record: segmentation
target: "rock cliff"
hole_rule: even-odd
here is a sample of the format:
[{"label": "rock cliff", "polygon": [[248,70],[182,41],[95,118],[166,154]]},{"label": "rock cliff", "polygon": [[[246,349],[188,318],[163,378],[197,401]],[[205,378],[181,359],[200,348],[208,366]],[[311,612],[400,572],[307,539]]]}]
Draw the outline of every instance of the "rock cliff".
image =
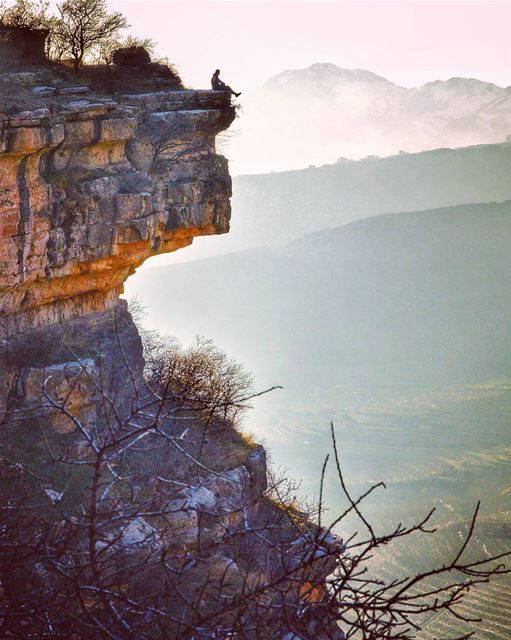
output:
[{"label": "rock cliff", "polygon": [[[2,633],[14,638],[21,627],[42,638],[50,625],[54,637],[176,638],[289,637],[300,627],[302,637],[331,638],[340,636],[333,622],[310,611],[326,597],[323,583],[332,566],[329,550],[339,548],[336,541],[268,497],[265,449],[246,441],[228,422],[188,411],[173,398],[156,395],[145,383],[142,342],[124,303],[118,299],[125,281],[149,256],[182,248],[199,235],[226,233],[229,228],[231,187],[227,161],[215,152],[215,136],[230,125],[235,115],[228,93],[180,90],[111,95],[92,92],[88,87],[42,84],[37,72],[0,76],[0,82],[17,83],[40,101],[36,109],[1,115],[0,156],[0,508],[6,530],[14,533],[24,561],[20,564],[0,553],[0,600],[10,602]],[[300,570],[299,587],[290,577]]]},{"label": "rock cliff", "polygon": [[[67,87],[52,99],[55,89],[35,86],[33,91],[50,93],[47,106],[0,118],[0,313],[6,324],[14,326],[46,324],[104,309],[114,304],[126,278],[151,255],[175,250],[190,243],[194,236],[227,232],[229,227],[230,180],[226,160],[215,153],[215,135],[228,126],[235,116],[226,93],[218,92],[180,91],[121,96],[118,100],[96,95],[88,98],[85,87]],[[179,163],[172,159],[179,154]]]}]

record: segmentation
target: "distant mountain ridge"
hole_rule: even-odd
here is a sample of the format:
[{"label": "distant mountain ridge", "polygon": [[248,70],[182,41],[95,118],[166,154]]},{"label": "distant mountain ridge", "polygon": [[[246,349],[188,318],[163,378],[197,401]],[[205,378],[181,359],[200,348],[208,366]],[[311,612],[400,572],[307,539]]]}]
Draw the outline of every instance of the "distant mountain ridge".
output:
[{"label": "distant mountain ridge", "polygon": [[253,173],[296,168],[335,161],[338,157],[359,158],[372,154],[390,155],[399,151],[415,152],[445,146],[454,147],[504,141],[511,132],[511,87],[505,87],[473,78],[454,77],[450,79],[433,81],[414,88],[402,87],[377,74],[361,69],[345,69],[329,63],[316,63],[305,69],[286,70],[271,78],[259,89],[245,94],[242,102],[243,112],[240,121],[242,135],[232,141],[229,155],[234,159],[236,173]]},{"label": "distant mountain ridge", "polygon": [[[406,154],[355,161],[344,161],[330,165],[287,172],[234,177],[232,203],[233,213],[230,232],[211,241],[205,239],[193,244],[193,259],[237,251],[254,246],[282,244],[312,232],[335,227],[357,219],[388,213],[434,209],[463,203],[511,200],[511,143],[480,145],[457,149],[441,149],[413,154]],[[186,250],[178,253],[179,261],[186,261]]]},{"label": "distant mountain ridge", "polygon": [[329,82],[333,79],[338,78],[347,81],[355,81],[380,82],[388,84],[396,85],[382,76],[367,70],[361,69],[345,69],[331,63],[316,63],[305,69],[292,69],[286,70],[268,79],[263,86],[266,88],[280,88],[289,81],[292,85],[297,80],[301,83],[305,77],[314,82],[320,81],[327,78]]},{"label": "distant mountain ridge", "polygon": [[511,200],[501,203],[460,205],[434,210],[382,215],[311,234],[281,247],[263,247],[233,254],[140,272],[127,283],[127,296],[140,293],[149,308],[153,326],[168,327],[178,336],[191,340],[190,318],[194,318],[193,331],[210,336],[254,370],[262,385],[271,381],[271,375],[288,387],[310,392],[313,384],[410,384],[456,384],[465,379],[477,381],[511,376],[511,335],[508,328],[511,309]]}]

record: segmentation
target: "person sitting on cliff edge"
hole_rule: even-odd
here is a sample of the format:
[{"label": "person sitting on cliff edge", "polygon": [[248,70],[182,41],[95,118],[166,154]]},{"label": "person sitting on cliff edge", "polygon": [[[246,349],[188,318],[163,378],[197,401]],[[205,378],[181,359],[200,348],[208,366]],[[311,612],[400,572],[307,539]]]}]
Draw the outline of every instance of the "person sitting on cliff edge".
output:
[{"label": "person sitting on cliff edge", "polygon": [[213,90],[220,91],[228,91],[236,97],[240,96],[242,92],[236,92],[229,86],[224,83],[219,77],[220,71],[218,68],[214,73],[211,79],[211,85]]}]

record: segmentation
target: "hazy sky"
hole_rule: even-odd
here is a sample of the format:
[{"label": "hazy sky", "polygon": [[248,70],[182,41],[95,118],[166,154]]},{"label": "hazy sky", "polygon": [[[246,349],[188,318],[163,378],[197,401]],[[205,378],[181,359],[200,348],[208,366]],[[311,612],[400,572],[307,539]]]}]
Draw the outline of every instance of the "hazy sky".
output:
[{"label": "hazy sky", "polygon": [[482,78],[506,86],[511,85],[511,46],[510,42],[511,2],[424,1],[370,2],[223,1],[111,0],[109,4],[125,13],[136,35],[152,37],[159,42],[159,52],[176,63],[186,84],[197,88],[208,87],[212,69],[220,67],[225,78],[240,91],[260,84],[267,78],[287,68],[306,67],[316,62],[331,62],[343,67],[370,69],[400,84],[411,86],[431,80],[460,75]]},{"label": "hazy sky", "polygon": [[[346,68],[364,68],[378,73],[399,84],[414,86],[433,80],[459,76],[475,77],[506,86],[511,85],[511,46],[510,42],[511,2],[425,1],[400,1],[314,2],[237,0],[229,1],[109,0],[110,8],[122,11],[130,21],[132,33],[159,41],[158,53],[176,64],[185,84],[195,88],[208,88],[212,70],[219,67],[225,80],[237,90],[245,92],[285,69],[307,67],[316,62],[330,62]],[[203,247],[212,246],[216,238],[198,238],[191,248],[149,260],[145,267],[193,259]]]}]

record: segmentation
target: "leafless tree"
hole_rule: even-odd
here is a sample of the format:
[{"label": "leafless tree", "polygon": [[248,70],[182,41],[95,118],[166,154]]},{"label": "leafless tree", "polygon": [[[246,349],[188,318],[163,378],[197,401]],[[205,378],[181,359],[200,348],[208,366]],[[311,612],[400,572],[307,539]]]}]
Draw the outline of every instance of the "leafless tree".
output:
[{"label": "leafless tree", "polygon": [[[383,485],[376,485],[357,498],[351,496],[343,475],[333,426],[331,431],[334,462],[346,506],[329,527],[324,527],[323,486],[328,459],[323,466],[318,505],[309,511],[294,499],[298,489],[278,477],[266,492],[261,484],[248,493],[248,457],[259,452],[238,442],[243,454],[234,466],[228,464],[227,449],[239,436],[231,426],[220,435],[212,429],[205,449],[202,434],[205,425],[202,408],[184,407],[178,396],[165,392],[174,385],[165,369],[162,384],[153,391],[138,378],[120,339],[115,357],[126,367],[117,396],[111,391],[109,364],[74,357],[65,370],[49,367],[41,373],[40,394],[27,405],[14,393],[3,423],[0,464],[0,635],[6,638],[147,639],[316,640],[339,640],[345,636],[376,640],[409,640],[415,637],[426,614],[442,612],[463,618],[458,608],[468,590],[508,571],[502,563],[506,554],[476,560],[464,557],[475,529],[478,507],[458,550],[439,567],[387,581],[371,575],[371,558],[378,549],[417,535],[434,535],[429,513],[418,523],[379,534],[363,513],[363,500]],[[333,534],[347,517],[357,516],[364,532],[342,542]],[[90,413],[75,409],[75,394],[78,390],[96,408]],[[26,453],[27,437],[34,449]]]},{"label": "leafless tree", "polygon": [[58,6],[59,18],[55,25],[54,36],[58,48],[72,59],[75,71],[78,72],[83,63],[86,56],[110,42],[116,40],[120,31],[128,26],[126,18],[119,12],[111,12],[107,10],[106,0],[67,0]]},{"label": "leafless tree", "polygon": [[48,28],[50,18],[49,13],[49,2],[45,0],[16,0],[15,4],[9,4],[4,1],[0,3],[0,25],[4,26],[31,29]]}]

